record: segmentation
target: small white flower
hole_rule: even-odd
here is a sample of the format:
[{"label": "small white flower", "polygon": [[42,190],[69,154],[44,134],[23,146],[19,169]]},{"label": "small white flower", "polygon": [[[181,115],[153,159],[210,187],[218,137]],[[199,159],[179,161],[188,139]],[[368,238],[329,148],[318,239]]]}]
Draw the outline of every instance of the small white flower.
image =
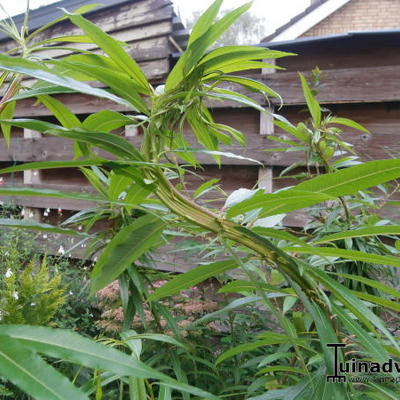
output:
[{"label": "small white flower", "polygon": [[69,291],[69,295],[73,295],[74,293],[71,291]]},{"label": "small white flower", "polygon": [[18,293],[14,291],[12,295],[12,297],[16,300],[20,299],[19,298]]},{"label": "small white flower", "polygon": [[65,254],[65,250],[63,246],[61,245],[58,250],[58,254],[62,254],[61,255]]},{"label": "small white flower", "polygon": [[10,268],[8,268],[5,274],[6,279],[7,278],[10,278],[13,274],[13,273]]},{"label": "small white flower", "polygon": [[79,226],[78,229],[80,231],[82,231],[83,228],[81,227],[83,226]]},{"label": "small white flower", "polygon": [[34,307],[35,305],[36,307],[36,303],[32,302],[31,304],[30,302],[30,306]]}]

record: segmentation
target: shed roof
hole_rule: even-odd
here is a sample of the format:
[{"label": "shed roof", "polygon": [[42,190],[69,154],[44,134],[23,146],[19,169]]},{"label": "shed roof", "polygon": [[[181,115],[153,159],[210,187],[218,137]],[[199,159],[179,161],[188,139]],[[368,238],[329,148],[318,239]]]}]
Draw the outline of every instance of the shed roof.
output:
[{"label": "shed roof", "polygon": [[[53,20],[63,16],[62,8],[73,11],[84,5],[97,3],[95,1],[85,0],[61,0],[30,11],[29,16],[29,27],[32,31],[40,27]],[[97,12],[113,6],[131,2],[136,2],[140,0],[101,0],[101,4],[99,1],[98,6],[87,14]],[[25,13],[23,13],[12,17],[17,26],[21,26],[24,20]],[[0,41],[7,40],[10,38],[4,33],[0,31]]]},{"label": "shed roof", "polygon": [[279,27],[276,31],[262,39],[262,42],[266,42],[287,40],[291,40],[295,39],[308,30],[326,18],[351,0],[312,0],[311,5],[283,25]]}]

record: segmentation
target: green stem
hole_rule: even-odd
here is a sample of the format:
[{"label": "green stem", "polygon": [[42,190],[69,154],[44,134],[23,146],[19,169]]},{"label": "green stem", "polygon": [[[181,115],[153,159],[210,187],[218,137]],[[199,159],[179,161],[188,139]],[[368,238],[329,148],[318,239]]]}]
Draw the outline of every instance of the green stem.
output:
[{"label": "green stem", "polygon": [[176,214],[205,229],[216,234],[222,238],[238,243],[256,252],[264,259],[278,268],[282,274],[296,282],[310,297],[314,297],[316,288],[314,284],[308,277],[301,274],[296,262],[288,255],[275,246],[268,240],[256,234],[250,230],[240,225],[219,216],[200,206],[177,191],[174,187],[164,176],[162,170],[157,168],[147,170],[148,178],[157,181],[158,187],[155,193],[163,203]]}]

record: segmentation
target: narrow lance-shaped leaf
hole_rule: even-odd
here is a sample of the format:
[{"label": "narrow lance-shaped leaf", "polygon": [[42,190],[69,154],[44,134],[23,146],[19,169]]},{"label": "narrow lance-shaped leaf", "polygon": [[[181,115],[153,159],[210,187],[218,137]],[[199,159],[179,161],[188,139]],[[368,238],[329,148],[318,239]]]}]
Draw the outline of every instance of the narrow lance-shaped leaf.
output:
[{"label": "narrow lance-shaped leaf", "polygon": [[88,400],[89,398],[77,388],[63,375],[44,361],[39,355],[24,346],[18,341],[5,336],[0,336],[0,375],[4,378],[8,379],[28,394],[39,400],[69,400],[73,399],[80,400]]},{"label": "narrow lance-shaped leaf", "polygon": [[33,230],[44,232],[55,233],[59,233],[67,235],[71,235],[88,236],[88,235],[82,232],[78,232],[72,229],[61,228],[49,224],[41,223],[35,221],[29,220],[12,219],[0,218],[0,227],[5,227],[22,229]]},{"label": "narrow lance-shaped leaf", "polygon": [[[1,111],[0,116],[1,119],[9,119],[13,118],[16,105],[16,101],[12,101],[5,105],[5,106],[3,110]],[[11,126],[7,124],[0,124],[0,127],[4,138],[7,145],[11,144],[10,143],[11,130]]]},{"label": "narrow lance-shaped leaf", "polygon": [[95,146],[96,146],[112,154],[130,160],[143,161],[143,159],[136,147],[126,140],[116,135],[105,132],[90,131],[82,128],[73,128],[67,129],[57,125],[44,121],[29,119],[16,119],[12,120],[0,120],[0,122],[7,124],[38,131],[44,133],[75,140]]},{"label": "narrow lance-shaped leaf", "polygon": [[[3,343],[3,339],[7,339],[16,343],[18,348],[23,348],[49,356],[75,363],[89,368],[112,372],[121,376],[129,376],[147,379],[149,378],[158,380],[169,385],[174,388],[201,397],[218,400],[218,398],[207,392],[189,385],[177,382],[176,380],[148,366],[144,363],[122,352],[111,347],[106,346],[67,330],[34,326],[12,325],[4,325],[0,327],[0,343]],[[63,400],[80,399],[79,397],[69,396],[71,397],[59,397]],[[48,400],[44,396],[42,400]]]},{"label": "narrow lance-shaped leaf", "polygon": [[392,296],[400,299],[400,291],[393,287],[384,284],[379,282],[380,281],[373,280],[365,277],[352,274],[338,273],[337,274],[338,276],[357,281],[369,286],[377,289],[384,293],[388,294]]},{"label": "narrow lance-shaped leaf", "polygon": [[400,350],[399,346],[381,319],[375,314],[360,300],[347,288],[335,280],[330,277],[323,271],[316,268],[307,268],[307,273],[321,283],[328,290],[349,310],[370,330],[373,331],[373,326],[382,332],[398,351]]},{"label": "narrow lance-shaped leaf", "polygon": [[342,259],[357,261],[363,261],[365,262],[392,266],[396,267],[400,267],[400,257],[390,256],[386,256],[368,253],[363,252],[354,250],[349,250],[332,247],[314,247],[310,246],[308,247],[286,247],[285,250],[297,253],[319,255],[323,257],[336,257]]},{"label": "narrow lance-shaped leaf", "polygon": [[193,27],[188,41],[188,45],[189,45],[204,34],[209,28],[217,16],[222,4],[222,0],[215,0],[203,14],[199,17],[197,21]]},{"label": "narrow lance-shaped leaf", "polygon": [[98,80],[106,85],[118,95],[130,102],[133,110],[142,112],[147,114],[148,110],[146,104],[137,91],[137,86],[132,84],[132,79],[124,73],[94,64],[90,63],[90,59],[88,56],[85,63],[81,62],[76,62],[65,60],[60,61],[61,66],[78,72],[87,74],[94,80]]},{"label": "narrow lance-shaped leaf", "polygon": [[347,311],[338,306],[333,303],[333,311],[350,332],[350,333],[354,335],[356,339],[363,348],[368,356],[368,358],[372,358],[374,362],[378,362],[385,363],[388,359],[388,355],[386,351],[379,340],[376,339],[362,328],[357,322],[357,321],[352,318]]},{"label": "narrow lance-shaped leaf", "polygon": [[272,194],[265,194],[263,190],[259,190],[252,197],[232,206],[228,211],[227,216],[231,217],[257,209],[260,209],[259,218],[286,213],[310,206],[317,203],[332,199],[334,198],[323,193],[315,193],[306,191],[288,190]]},{"label": "narrow lance-shaped leaf", "polygon": [[129,225],[121,229],[108,244],[105,248],[94,268],[91,279],[91,293],[93,294],[110,283],[115,279],[127,268],[159,241],[161,235],[165,227],[164,223],[159,219],[151,215],[147,215],[139,218]]},{"label": "narrow lance-shaped leaf", "polygon": [[48,108],[59,121],[63,127],[68,128],[80,127],[82,125],[80,121],[76,116],[71,110],[58,100],[50,96],[46,95],[39,95],[38,98],[40,102]]},{"label": "narrow lance-shaped leaf", "polygon": [[387,160],[380,160],[372,161],[341,170],[331,174],[325,174],[299,184],[295,188],[298,190],[304,190],[318,192],[322,192],[334,196],[342,196],[355,194],[359,191],[396,179],[400,177],[400,159],[389,159]]},{"label": "narrow lance-shaped leaf", "polygon": [[270,337],[266,339],[256,341],[242,344],[228,350],[223,353],[217,358],[216,363],[218,364],[229,358],[241,353],[254,350],[260,348],[278,344],[289,343],[294,342],[300,345],[304,342],[300,340],[294,340],[285,335],[280,334],[276,333],[271,333]]},{"label": "narrow lance-shaped leaf", "polygon": [[387,225],[385,226],[371,226],[363,228],[340,232],[334,234],[328,235],[322,238],[315,242],[316,244],[321,243],[330,242],[344,239],[348,238],[363,237],[383,235],[400,235],[400,225]]},{"label": "narrow lance-shaped leaf", "polygon": [[175,294],[184,289],[190,288],[200,282],[229,270],[236,268],[238,264],[233,260],[224,260],[205,265],[201,265],[187,272],[177,276],[159,288],[150,296],[148,300],[151,301],[155,300]]},{"label": "narrow lance-shaped leaf", "polygon": [[72,14],[67,12],[68,16],[73,24],[79,27],[123,70],[133,79],[136,81],[141,88],[142,93],[147,94],[151,94],[150,86],[143,72],[136,62],[130,57],[122,47],[119,42],[104,32],[97,26],[80,15]]},{"label": "narrow lance-shaped leaf", "polygon": [[[249,211],[260,208],[262,209],[261,216],[267,216],[282,213],[284,213],[322,202],[330,197],[336,197],[356,194],[359,190],[363,190],[398,178],[400,177],[400,159],[391,159],[387,160],[380,160],[367,162],[363,164],[344,169],[331,174],[325,174],[301,183],[290,189],[273,194],[267,194],[260,191],[256,192],[254,196],[232,207],[228,212],[228,216],[234,216]],[[299,203],[297,208],[289,202],[297,196],[305,200]],[[276,197],[280,197],[281,205],[277,204],[275,205],[268,202],[274,201]],[[324,200],[323,196],[328,196]],[[285,203],[289,204],[286,208]]]},{"label": "narrow lance-shaped leaf", "polygon": [[[206,22],[205,18],[200,22],[196,28],[194,39],[190,40],[190,43],[184,53],[178,61],[169,75],[166,82],[166,90],[169,91],[175,88],[184,79],[185,75],[191,72],[191,71],[203,56],[205,52],[230,26],[244,13],[250,8],[251,3],[247,3],[237,9],[233,10],[222,18],[216,23],[210,25],[210,21]],[[221,5],[222,1],[220,0],[216,0],[214,4],[209,9],[209,14],[214,19]],[[206,24],[208,25],[206,30]]]},{"label": "narrow lance-shaped leaf", "polygon": [[331,124],[337,124],[346,126],[359,130],[363,132],[370,133],[368,129],[356,122],[350,119],[337,117],[332,117],[328,119],[328,122]]},{"label": "narrow lance-shaped leaf", "polygon": [[78,92],[110,100],[118,104],[120,104],[130,109],[132,108],[131,104],[127,101],[105,90],[92,87],[82,82],[77,81],[71,78],[56,74],[51,69],[40,64],[26,59],[6,56],[0,54],[0,70],[5,70],[30,76],[47,82],[74,90]]},{"label": "narrow lance-shaped leaf", "polygon": [[308,106],[308,108],[312,117],[315,127],[319,127],[321,123],[321,114],[322,116],[321,108],[318,102],[315,98],[311,91],[305,78],[303,74],[299,74],[302,86],[304,96]]}]

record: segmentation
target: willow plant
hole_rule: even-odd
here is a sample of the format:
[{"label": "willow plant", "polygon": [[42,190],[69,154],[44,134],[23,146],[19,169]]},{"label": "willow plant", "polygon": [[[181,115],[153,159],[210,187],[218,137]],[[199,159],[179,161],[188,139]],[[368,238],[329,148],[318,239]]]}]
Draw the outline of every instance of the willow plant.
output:
[{"label": "willow plant", "polygon": [[[34,96],[53,112],[60,124],[30,119],[2,119],[1,124],[39,131],[47,135],[70,139],[74,142],[75,156],[74,160],[25,164],[5,169],[1,172],[54,168],[82,168],[93,171],[99,170],[119,177],[125,182],[116,198],[31,188],[0,187],[0,195],[30,195],[89,200],[135,212],[135,218],[119,229],[105,246],[92,272],[91,286],[93,294],[133,268],[140,257],[162,244],[171,217],[190,233],[213,236],[220,244],[224,258],[196,268],[171,280],[147,299],[150,303],[216,275],[240,267],[247,276],[260,300],[280,324],[283,333],[266,332],[256,341],[231,350],[220,356],[218,363],[246,349],[287,344],[293,356],[290,366],[277,367],[264,373],[299,373],[302,378],[290,379],[290,383],[266,394],[260,398],[337,399],[363,398],[373,392],[389,398],[394,389],[366,383],[364,392],[360,392],[351,382],[327,383],[324,375],[333,375],[333,351],[326,345],[333,343],[350,342],[359,357],[383,363],[391,356],[398,356],[400,347],[388,328],[369,305],[377,300],[371,295],[366,302],[324,271],[302,261],[300,254],[311,254],[325,258],[332,257],[336,260],[366,260],[378,264],[400,267],[400,259],[395,256],[384,256],[336,248],[332,238],[320,242],[329,244],[322,246],[306,242],[290,233],[275,229],[258,229],[245,221],[249,212],[256,212],[259,219],[296,210],[326,201],[334,201],[343,196],[351,196],[362,190],[400,177],[400,159],[373,161],[328,173],[306,181],[286,190],[270,194],[261,189],[220,211],[201,206],[171,183],[171,178],[179,178],[183,181],[189,168],[199,168],[198,155],[206,153],[220,163],[222,157],[241,157],[220,150],[220,145],[236,141],[244,145],[247,141],[243,134],[229,126],[215,122],[207,105],[215,101],[233,101],[266,114],[267,97],[280,97],[260,81],[234,74],[242,71],[274,67],[259,60],[279,58],[290,54],[252,46],[227,46],[208,51],[215,41],[250,7],[250,2],[215,21],[223,0],[216,0],[199,19],[193,28],[186,48],[163,85],[153,88],[137,64],[117,41],[79,14],[65,12],[71,22],[82,29],[86,37],[103,51],[104,55],[87,52],[40,63],[18,57],[0,56],[0,69],[9,73],[21,73],[39,80],[37,84],[13,97],[11,101]],[[77,92],[107,99],[131,111],[129,116],[113,111],[104,110],[92,115],[82,122],[64,105],[53,96],[57,94]],[[277,293],[297,299],[312,317],[312,325],[307,332],[298,332],[289,318],[271,299]],[[254,270],[242,256],[243,252],[256,259],[259,267],[278,271],[286,280],[286,288],[260,283]],[[134,124],[144,132],[140,149],[111,130]],[[3,220],[3,224],[72,234],[74,230],[41,224]],[[384,226],[377,232],[347,231],[346,237],[369,234],[400,234],[399,226]],[[380,283],[381,289],[397,300],[400,293]],[[58,356],[62,353],[53,353],[47,343],[33,349]],[[250,96],[261,93],[265,100],[262,106]],[[274,239],[283,239],[288,243],[283,248],[274,244]],[[106,88],[92,87],[86,81],[99,81]],[[193,133],[190,140],[184,132],[186,123]],[[96,155],[95,148],[105,151],[110,157]],[[323,355],[317,362],[311,362],[316,353]],[[196,389],[184,387],[197,395]],[[3,356],[0,367],[5,365]]]}]

